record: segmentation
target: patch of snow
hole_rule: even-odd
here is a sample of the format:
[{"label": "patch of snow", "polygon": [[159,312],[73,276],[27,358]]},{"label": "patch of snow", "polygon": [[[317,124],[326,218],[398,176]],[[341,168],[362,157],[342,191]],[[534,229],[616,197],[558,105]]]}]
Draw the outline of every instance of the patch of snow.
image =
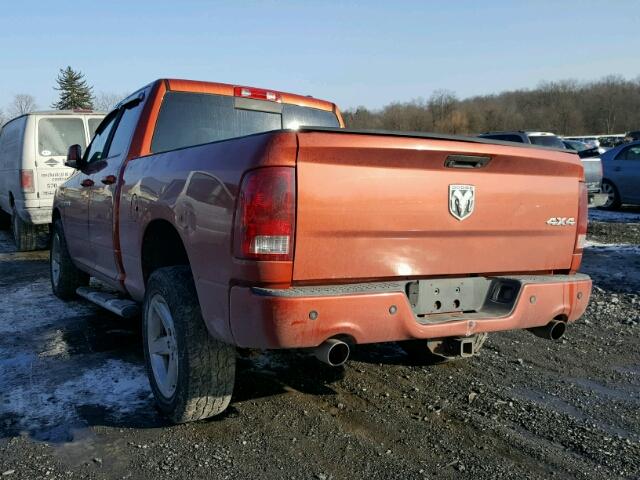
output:
[{"label": "patch of snow", "polygon": [[59,425],[82,423],[78,410],[84,406],[97,406],[105,409],[110,417],[116,420],[141,408],[148,407],[152,396],[145,371],[142,366],[110,358],[103,364],[95,368],[91,368],[57,386],[51,387],[46,376],[31,377],[29,381],[14,385],[10,391],[3,392],[0,408],[0,416],[9,415],[20,428],[27,430],[36,430]]},{"label": "patch of snow", "polygon": [[640,223],[640,213],[621,211],[609,211],[592,208],[589,211],[589,220],[592,221],[616,223]]},{"label": "patch of snow", "polygon": [[46,344],[45,349],[41,352],[39,354],[40,357],[51,357],[68,356],[69,347],[67,343],[64,339],[63,333],[60,329],[56,329],[51,335],[47,335],[48,338],[45,339]]},{"label": "patch of snow", "polygon": [[49,279],[40,279],[28,285],[22,286],[12,291],[8,288],[4,288],[0,300],[0,335],[4,335],[29,331],[35,328],[55,323],[59,319],[95,312],[97,307],[85,302],[64,302],[53,295]]},{"label": "patch of snow", "polygon": [[596,249],[600,252],[607,252],[625,254],[640,254],[640,245],[636,244],[627,244],[605,243],[600,242],[591,240],[587,240],[585,244],[585,248]]}]

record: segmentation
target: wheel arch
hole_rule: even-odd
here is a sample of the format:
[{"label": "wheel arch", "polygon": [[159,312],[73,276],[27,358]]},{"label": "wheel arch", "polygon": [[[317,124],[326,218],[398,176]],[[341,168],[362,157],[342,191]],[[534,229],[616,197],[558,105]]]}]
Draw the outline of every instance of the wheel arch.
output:
[{"label": "wheel arch", "polygon": [[56,206],[52,211],[52,223],[55,223],[56,221],[61,219],[61,215],[60,211]]},{"label": "wheel arch", "polygon": [[182,265],[191,267],[184,241],[178,231],[172,223],[164,219],[155,219],[148,223],[143,234],[140,252],[140,258],[144,285],[146,286],[150,276],[156,269],[164,267]]}]

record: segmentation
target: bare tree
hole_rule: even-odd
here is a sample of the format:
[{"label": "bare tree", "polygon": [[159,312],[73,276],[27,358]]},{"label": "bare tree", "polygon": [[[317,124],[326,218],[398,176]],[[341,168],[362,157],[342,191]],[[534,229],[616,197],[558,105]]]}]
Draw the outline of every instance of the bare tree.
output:
[{"label": "bare tree", "polygon": [[394,102],[377,111],[359,107],[355,111],[345,110],[344,115],[346,126],[358,128],[382,128],[399,130],[430,131],[453,133],[477,133],[500,130],[533,130],[550,131],[562,135],[599,134],[604,133],[622,133],[640,128],[640,77],[633,80],[626,80],[620,76],[608,76],[594,82],[584,83],[573,80],[566,80],[540,83],[537,88],[508,91],[497,94],[482,95],[459,100],[454,93],[446,90],[436,90],[427,101],[415,100],[404,103]]},{"label": "bare tree", "polygon": [[93,105],[95,110],[108,112],[114,109],[117,104],[128,95],[124,94],[119,94],[108,92],[101,92],[94,96]]},{"label": "bare tree", "polygon": [[35,98],[31,95],[27,94],[16,94],[9,108],[9,114],[13,117],[29,113],[35,110],[36,108]]}]

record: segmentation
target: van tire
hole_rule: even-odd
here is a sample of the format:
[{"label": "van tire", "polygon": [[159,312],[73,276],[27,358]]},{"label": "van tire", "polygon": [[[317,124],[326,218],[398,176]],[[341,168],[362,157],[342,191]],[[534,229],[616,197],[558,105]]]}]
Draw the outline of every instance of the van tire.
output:
[{"label": "van tire", "polygon": [[[59,298],[63,300],[69,300],[76,297],[76,290],[80,287],[89,285],[90,276],[76,267],[73,263],[69,254],[63,229],[61,220],[54,221],[49,260],[50,279],[53,293]],[[57,275],[54,271],[54,265],[57,265]]]},{"label": "van tire", "polygon": [[11,228],[11,215],[10,215],[5,212],[1,210],[0,211],[0,230],[7,230]]},{"label": "van tire", "polygon": [[18,251],[30,251],[42,249],[46,249],[49,237],[48,225],[37,225],[25,222],[19,215],[14,205],[11,220],[11,226],[15,244]]},{"label": "van tire", "polygon": [[[153,272],[147,285],[143,310],[143,345],[147,374],[159,409],[174,423],[182,423],[204,419],[220,414],[228,407],[234,387],[236,356],[235,348],[212,337],[208,331],[203,319],[191,271],[188,266],[174,266],[157,269]],[[151,343],[159,338],[167,338],[171,353],[151,354]],[[161,315],[156,309],[163,310],[166,305],[170,320],[158,327]],[[177,359],[177,364],[174,368],[174,377],[169,374],[169,363]],[[161,390],[170,390],[172,394],[164,394]],[[161,369],[161,373],[154,373],[154,368]],[[165,377],[162,366],[167,364]],[[167,384],[167,378],[175,379]],[[166,328],[168,322],[172,327]]]}]

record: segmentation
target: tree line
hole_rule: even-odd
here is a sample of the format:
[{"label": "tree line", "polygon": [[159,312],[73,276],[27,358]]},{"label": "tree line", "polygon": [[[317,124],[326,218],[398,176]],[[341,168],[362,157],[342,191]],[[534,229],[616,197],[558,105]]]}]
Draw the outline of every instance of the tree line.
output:
[{"label": "tree line", "polygon": [[[52,104],[51,108],[60,110],[75,109],[88,109],[102,111],[110,111],[125,95],[102,92],[94,95],[93,90],[82,73],[69,66],[59,70],[54,90],[58,91],[58,100]],[[4,109],[0,109],[0,126],[12,118],[34,111],[39,108],[34,97],[26,93],[20,93],[15,95],[11,103]]]},{"label": "tree line", "polygon": [[346,125],[350,128],[379,129],[456,134],[470,134],[501,130],[519,130],[550,131],[560,135],[612,134],[640,129],[640,77],[634,80],[627,80],[619,76],[608,76],[589,83],[570,80],[540,83],[537,88],[506,91],[498,94],[480,95],[460,100],[453,91],[437,90],[427,99],[420,98],[407,102],[397,102],[389,104],[378,110],[372,110],[363,106],[343,112]]},{"label": "tree line", "polygon": [[[411,101],[391,103],[375,111],[362,106],[342,112],[347,126],[353,128],[469,134],[500,130],[528,130],[549,131],[562,135],[608,134],[640,129],[640,77],[634,80],[627,80],[619,76],[609,76],[589,83],[570,80],[540,83],[535,89],[522,89],[461,99],[451,90],[435,90],[428,99],[420,98]],[[69,67],[59,70],[54,89],[59,92],[59,98],[51,107],[57,109],[83,108],[104,111],[110,111],[125,95],[103,92],[96,95],[82,73]],[[38,109],[33,95],[22,93],[15,95],[12,103],[4,111],[0,108],[0,125],[11,118]]]}]

